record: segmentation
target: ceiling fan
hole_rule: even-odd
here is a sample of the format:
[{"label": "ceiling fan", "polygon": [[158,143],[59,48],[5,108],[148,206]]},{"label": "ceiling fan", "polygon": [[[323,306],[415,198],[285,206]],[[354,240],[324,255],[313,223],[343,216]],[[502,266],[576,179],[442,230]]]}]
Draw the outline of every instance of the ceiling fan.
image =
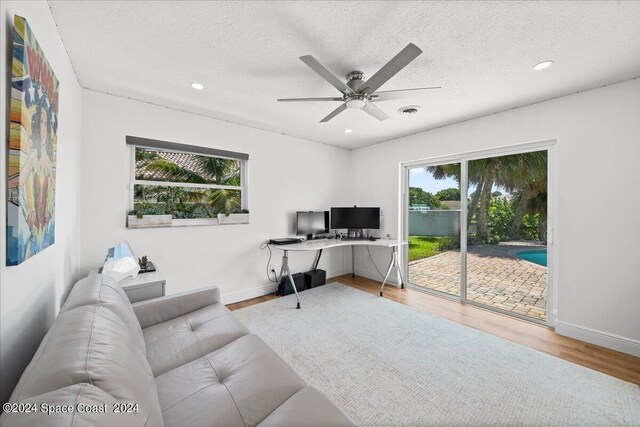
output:
[{"label": "ceiling fan", "polygon": [[340,102],[342,104],[319,122],[323,123],[327,122],[348,108],[362,110],[381,121],[390,118],[372,102],[383,101],[401,98],[403,93],[424,90],[438,89],[441,87],[430,87],[381,91],[376,91],[385,83],[422,53],[422,50],[412,43],[409,44],[369,79],[365,80],[365,74],[361,71],[353,71],[347,74],[345,83],[328,70],[310,55],[300,56],[302,61],[342,93],[342,97],[298,98],[290,98],[278,99],[279,102],[296,102],[319,101]]}]

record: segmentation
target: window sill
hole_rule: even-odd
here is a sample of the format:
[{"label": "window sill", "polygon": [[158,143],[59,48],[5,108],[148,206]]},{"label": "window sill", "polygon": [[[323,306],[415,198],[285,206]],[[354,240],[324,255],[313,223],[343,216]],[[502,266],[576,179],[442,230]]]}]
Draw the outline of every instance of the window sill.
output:
[{"label": "window sill", "polygon": [[149,224],[127,225],[126,228],[129,229],[138,229],[161,228],[181,227],[196,226],[210,226],[229,225],[248,224],[249,222],[248,217],[246,221],[238,222],[219,222],[217,218],[203,218],[201,219],[172,219],[170,223],[164,224]]},{"label": "window sill", "polygon": [[173,227],[196,226],[203,226],[220,225],[216,219],[210,218],[204,218],[202,219],[173,219],[171,226]]}]

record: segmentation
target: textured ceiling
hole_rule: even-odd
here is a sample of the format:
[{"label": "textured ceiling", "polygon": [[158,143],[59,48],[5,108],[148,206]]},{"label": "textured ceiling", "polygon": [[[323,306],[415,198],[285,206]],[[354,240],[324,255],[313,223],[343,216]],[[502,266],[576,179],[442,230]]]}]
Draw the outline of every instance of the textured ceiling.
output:
[{"label": "textured ceiling", "polygon": [[[368,145],[419,131],[640,76],[640,2],[222,2],[165,2],[153,1],[97,2],[50,1],[51,10],[82,86],[94,90],[124,96],[346,148]],[[326,124],[318,121],[338,105],[331,103],[278,103],[275,98],[333,96],[340,94],[297,58],[309,53],[340,77],[352,70],[363,70],[369,77],[411,41],[425,52],[380,89],[385,90],[440,85],[443,89],[408,95],[404,100],[377,103],[391,118],[381,123],[359,110],[348,110]],[[424,106],[419,114],[402,116],[397,111],[400,107],[412,104]],[[531,66],[549,58],[556,63],[546,71],[533,71]],[[190,82],[202,82],[206,90],[198,92],[190,88]],[[344,128],[354,129],[351,134],[344,134]]]}]

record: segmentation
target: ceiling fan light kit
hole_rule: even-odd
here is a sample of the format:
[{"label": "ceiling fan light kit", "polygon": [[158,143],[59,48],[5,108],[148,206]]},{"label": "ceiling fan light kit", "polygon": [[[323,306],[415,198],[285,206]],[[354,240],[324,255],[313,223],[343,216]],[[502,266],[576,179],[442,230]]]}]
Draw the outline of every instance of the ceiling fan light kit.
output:
[{"label": "ceiling fan light kit", "polygon": [[369,100],[370,98],[367,97],[363,95],[354,94],[349,96],[345,98],[345,102],[348,108],[356,109],[360,109],[364,107]]},{"label": "ceiling fan light kit", "polygon": [[[430,87],[381,91],[377,91],[379,88],[422,53],[420,49],[414,43],[410,43],[369,79],[365,80],[365,74],[361,71],[352,71],[346,75],[346,84],[323,66],[314,58],[310,55],[303,56],[299,59],[341,92],[342,97],[304,98],[290,98],[278,99],[279,102],[306,102],[325,101],[334,102],[339,101],[343,103],[320,121],[320,123],[325,123],[347,109],[360,109],[380,121],[386,120],[390,117],[376,106],[374,102],[398,99],[407,92],[437,89],[441,87]],[[416,107],[414,113],[421,107],[416,105],[410,107]],[[413,113],[403,112],[409,114]]]}]

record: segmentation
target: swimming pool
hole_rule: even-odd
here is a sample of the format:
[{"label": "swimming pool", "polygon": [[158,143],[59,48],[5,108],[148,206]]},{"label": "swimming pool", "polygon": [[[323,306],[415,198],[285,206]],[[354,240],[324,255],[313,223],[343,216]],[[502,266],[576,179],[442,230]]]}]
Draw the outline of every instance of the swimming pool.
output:
[{"label": "swimming pool", "polygon": [[516,256],[521,259],[537,264],[542,266],[547,267],[547,250],[526,251],[523,251],[516,253]]}]

